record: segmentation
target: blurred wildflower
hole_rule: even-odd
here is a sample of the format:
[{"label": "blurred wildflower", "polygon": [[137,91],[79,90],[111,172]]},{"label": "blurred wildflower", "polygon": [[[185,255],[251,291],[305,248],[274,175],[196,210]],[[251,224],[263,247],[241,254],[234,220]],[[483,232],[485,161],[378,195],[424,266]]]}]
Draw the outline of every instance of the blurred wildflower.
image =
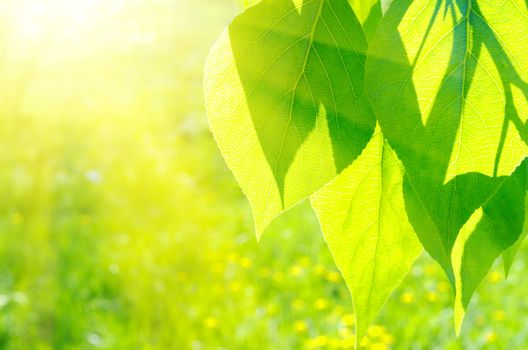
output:
[{"label": "blurred wildflower", "polygon": [[317,310],[324,310],[328,307],[329,303],[327,299],[322,298],[318,298],[314,303],[314,308]]},{"label": "blurred wildflower", "polygon": [[325,274],[327,270],[324,265],[319,264],[314,267],[314,273],[319,276],[321,276]]},{"label": "blurred wildflower", "polygon": [[231,292],[236,293],[240,292],[242,288],[242,286],[239,282],[235,281],[234,281],[230,283],[228,288]]},{"label": "blurred wildflower", "polygon": [[218,262],[214,262],[211,266],[211,271],[215,274],[222,274],[224,271],[224,267],[222,263]]},{"label": "blurred wildflower", "polygon": [[306,322],[302,320],[299,320],[294,323],[294,329],[297,333],[301,333],[305,332],[308,328],[307,324]]},{"label": "blurred wildflower", "polygon": [[346,312],[344,311],[349,309],[345,309],[342,305],[335,305],[337,306],[333,307],[333,312],[338,316],[342,315]]},{"label": "blurred wildflower", "polygon": [[339,272],[333,271],[331,271],[327,273],[326,278],[329,282],[333,282],[335,283],[340,281],[341,280],[341,276]]},{"label": "blurred wildflower", "polygon": [[291,267],[289,272],[291,276],[298,277],[302,275],[304,270],[301,266],[297,265]]},{"label": "blurred wildflower", "polygon": [[301,299],[294,299],[292,302],[292,306],[294,310],[299,311],[301,311],[305,309],[305,305],[306,305],[305,301]]},{"label": "blurred wildflower", "polygon": [[494,321],[504,321],[506,318],[506,312],[503,310],[498,310],[493,312],[492,317]]},{"label": "blurred wildflower", "polygon": [[428,276],[435,276],[437,271],[438,271],[437,266],[434,264],[429,264],[424,267],[424,273]]},{"label": "blurred wildflower", "polygon": [[355,324],[355,315],[353,314],[346,314],[342,316],[341,321],[345,326],[349,327]]},{"label": "blurred wildflower", "polygon": [[252,262],[251,259],[247,258],[248,257],[244,257],[240,259],[240,265],[244,268],[250,268],[252,266]]},{"label": "blurred wildflower", "polygon": [[394,343],[394,337],[391,335],[387,333],[381,334],[380,341],[385,344],[390,345]]},{"label": "blurred wildflower", "polygon": [[502,279],[502,274],[496,271],[492,271],[489,275],[488,277],[490,282],[493,283],[497,283],[501,281]]},{"label": "blurred wildflower", "polygon": [[438,301],[439,299],[437,293],[436,293],[433,291],[428,291],[426,294],[426,300],[433,303]]},{"label": "blurred wildflower", "polygon": [[280,271],[277,271],[273,273],[273,280],[276,282],[280,283],[284,281],[284,273]]},{"label": "blurred wildflower", "polygon": [[369,349],[374,350],[388,350],[389,348],[387,344],[381,343],[374,343],[369,346]]},{"label": "blurred wildflower", "polygon": [[227,255],[227,261],[232,263],[236,263],[237,262],[239,258],[238,254],[237,254],[233,252],[232,252],[228,254]]},{"label": "blurred wildflower", "polygon": [[311,349],[321,348],[325,348],[328,345],[329,339],[327,336],[322,335],[308,340],[306,343],[306,348]]},{"label": "blurred wildflower", "polygon": [[450,291],[451,289],[451,288],[450,284],[444,281],[440,281],[437,286],[437,290],[442,293],[446,293]]},{"label": "blurred wildflower", "polygon": [[414,294],[411,292],[404,292],[400,297],[400,302],[404,303],[405,304],[410,304],[414,302],[415,298]]},{"label": "blurred wildflower", "polygon": [[355,337],[354,335],[350,335],[341,340],[341,344],[340,345],[341,349],[354,349],[355,347]]},{"label": "blurred wildflower", "polygon": [[329,338],[328,344],[327,347],[329,349],[338,349],[340,345],[340,339],[334,338]]},{"label": "blurred wildflower", "polygon": [[377,325],[373,325],[371,326],[370,326],[367,333],[369,337],[373,338],[377,338],[382,336],[385,332],[385,328],[383,326]]},{"label": "blurred wildflower", "polygon": [[349,327],[340,327],[339,330],[339,336],[343,338],[347,338],[354,335],[354,334],[351,328]]},{"label": "blurred wildflower", "polygon": [[487,343],[495,343],[497,340],[497,334],[495,332],[491,331],[492,332],[488,332],[485,337]]},{"label": "blurred wildflower", "polygon": [[216,318],[212,317],[207,317],[204,321],[204,326],[209,329],[214,329],[218,327],[219,323],[219,322]]}]

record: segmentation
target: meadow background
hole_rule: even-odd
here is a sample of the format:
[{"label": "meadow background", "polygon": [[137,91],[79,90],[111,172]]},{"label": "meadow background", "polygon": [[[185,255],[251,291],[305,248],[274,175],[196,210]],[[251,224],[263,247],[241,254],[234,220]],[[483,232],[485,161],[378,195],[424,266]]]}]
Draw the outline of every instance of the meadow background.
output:
[{"label": "meadow background", "polygon": [[[351,349],[353,345],[353,311],[348,291],[324,243],[316,220],[307,203],[301,204],[275,222],[258,245],[254,237],[249,206],[226,167],[209,132],[202,97],[203,66],[210,46],[229,20],[243,8],[239,0],[48,0],[0,0],[0,349]],[[368,349],[522,349],[528,347],[528,284],[525,274],[528,252],[523,247],[508,280],[504,280],[501,264],[495,266],[476,296],[460,339],[456,340],[452,323],[452,291],[441,271],[427,256],[421,257],[402,287],[394,293],[361,347]]]}]

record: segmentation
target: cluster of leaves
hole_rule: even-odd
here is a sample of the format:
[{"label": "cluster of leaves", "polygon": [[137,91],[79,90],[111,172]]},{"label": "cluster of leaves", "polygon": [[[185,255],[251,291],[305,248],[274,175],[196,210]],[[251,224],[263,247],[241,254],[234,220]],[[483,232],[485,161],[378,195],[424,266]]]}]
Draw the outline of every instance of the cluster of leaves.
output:
[{"label": "cluster of leaves", "polygon": [[395,0],[390,4],[376,0],[262,0],[234,19],[213,47],[206,67],[205,94],[212,131],[225,159],[251,204],[258,238],[275,217],[308,196],[316,212],[326,240],[352,294],[359,341],[387,299],[408,272],[423,247],[443,268],[455,291],[455,326],[458,333],[472,294],[497,257],[502,255],[507,271],[526,231],[524,227],[528,164],[528,39],[528,4],[527,0]]}]

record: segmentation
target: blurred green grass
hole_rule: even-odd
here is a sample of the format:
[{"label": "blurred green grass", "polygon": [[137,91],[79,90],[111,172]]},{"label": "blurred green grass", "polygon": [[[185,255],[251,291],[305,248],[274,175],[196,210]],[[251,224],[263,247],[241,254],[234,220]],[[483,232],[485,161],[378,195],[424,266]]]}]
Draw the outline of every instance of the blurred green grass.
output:
[{"label": "blurred green grass", "polygon": [[[242,9],[237,1],[205,0],[112,1],[83,9],[83,23],[50,22],[26,34],[26,22],[21,19],[35,1],[2,1],[0,8],[0,303],[0,349],[349,349],[353,343],[353,311],[347,289],[334,265],[309,206],[305,202],[276,221],[258,244],[254,238],[249,207],[221,158],[208,129],[202,98],[202,69],[208,49],[229,19]],[[362,347],[372,349],[524,349],[528,344],[528,286],[523,277],[527,255],[523,248],[508,281],[503,281],[501,266],[495,267],[476,298],[460,339],[455,338],[452,323],[452,294],[446,279],[428,257],[421,258],[401,288],[391,297]],[[38,12],[28,20],[37,21],[44,15]],[[55,1],[56,11],[67,2]]]}]

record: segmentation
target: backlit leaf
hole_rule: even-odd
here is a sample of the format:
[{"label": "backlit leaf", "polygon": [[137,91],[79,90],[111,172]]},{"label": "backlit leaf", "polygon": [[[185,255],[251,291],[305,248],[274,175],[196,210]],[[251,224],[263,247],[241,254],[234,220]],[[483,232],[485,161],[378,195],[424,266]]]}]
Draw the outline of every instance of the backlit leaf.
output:
[{"label": "backlit leaf", "polygon": [[252,205],[257,235],[261,233],[275,216],[308,196],[332,179],[356,159],[372,135],[375,124],[375,117],[366,98],[364,86],[364,66],[367,43],[361,26],[346,0],[314,0],[302,1],[280,0],[264,0],[237,17],[222,35],[213,48],[206,67],[205,88],[206,103],[212,131],[226,161]]},{"label": "backlit leaf", "polygon": [[419,242],[407,218],[402,191],[403,168],[395,153],[384,140],[382,134],[377,132],[360,157],[334,180],[313,195],[311,201],[320,221],[323,233],[338,267],[341,271],[352,295],[356,320],[356,340],[359,342],[391,293],[401,282],[422,250]]}]

